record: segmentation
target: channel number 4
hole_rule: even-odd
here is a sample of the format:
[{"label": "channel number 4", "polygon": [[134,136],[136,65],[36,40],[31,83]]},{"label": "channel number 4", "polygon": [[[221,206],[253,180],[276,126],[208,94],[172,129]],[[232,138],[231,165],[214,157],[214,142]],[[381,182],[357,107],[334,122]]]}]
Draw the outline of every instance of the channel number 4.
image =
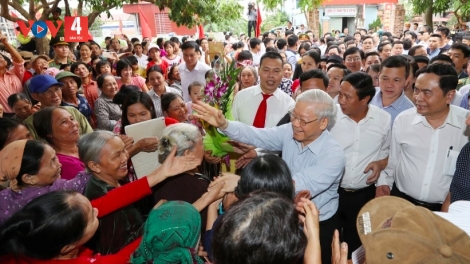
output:
[{"label": "channel number 4", "polygon": [[82,30],[81,25],[80,27],[81,23],[80,25],[81,18],[79,17],[75,17],[73,22],[71,26],[71,30],[76,32],[77,35],[81,35],[80,34]]}]

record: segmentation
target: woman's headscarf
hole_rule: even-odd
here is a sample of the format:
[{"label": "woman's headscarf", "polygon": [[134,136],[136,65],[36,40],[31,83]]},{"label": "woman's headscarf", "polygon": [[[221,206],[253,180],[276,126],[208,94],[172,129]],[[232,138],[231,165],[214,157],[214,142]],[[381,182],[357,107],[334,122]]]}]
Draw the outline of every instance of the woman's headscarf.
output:
[{"label": "woman's headscarf", "polygon": [[201,218],[199,213],[194,206],[186,202],[178,201],[169,201],[151,211],[145,224],[143,237],[140,245],[131,257],[132,264],[160,263],[164,264],[171,263],[181,263],[183,264],[204,263],[197,255],[197,249],[196,247],[200,237],[201,223]]},{"label": "woman's headscarf", "polygon": [[12,142],[5,147],[0,152],[0,178],[6,178],[10,180],[16,179],[20,170],[24,151],[27,140],[18,140],[13,142]]}]

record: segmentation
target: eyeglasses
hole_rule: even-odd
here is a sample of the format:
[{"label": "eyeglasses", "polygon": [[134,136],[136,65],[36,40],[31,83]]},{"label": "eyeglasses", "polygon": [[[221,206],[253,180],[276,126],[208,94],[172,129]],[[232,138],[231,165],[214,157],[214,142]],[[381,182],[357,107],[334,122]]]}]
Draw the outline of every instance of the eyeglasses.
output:
[{"label": "eyeglasses", "polygon": [[307,125],[308,124],[316,121],[319,120],[318,118],[314,120],[310,121],[306,121],[296,116],[293,112],[294,111],[289,111],[290,121],[293,122],[295,120],[297,120],[302,127]]},{"label": "eyeglasses", "polygon": [[346,58],[346,62],[357,62],[361,61],[361,58],[360,57],[356,57],[354,58]]},{"label": "eyeglasses", "polygon": [[56,94],[60,91],[61,91],[62,88],[60,87],[53,87],[49,89],[45,92],[41,94],[45,95],[47,97],[51,97],[55,94]]}]

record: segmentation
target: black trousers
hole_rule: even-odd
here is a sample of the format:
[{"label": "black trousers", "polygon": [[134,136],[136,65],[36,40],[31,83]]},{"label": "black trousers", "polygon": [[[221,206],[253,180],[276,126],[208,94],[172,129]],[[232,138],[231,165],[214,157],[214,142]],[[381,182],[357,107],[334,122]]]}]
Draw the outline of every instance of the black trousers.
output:
[{"label": "black trousers", "polygon": [[419,206],[424,207],[432,211],[441,211],[442,204],[436,203],[434,204],[421,201],[418,200],[404,193],[399,190],[395,183],[394,184],[390,193],[390,195],[402,198],[406,200],[407,200],[415,205]]},{"label": "black trousers", "polygon": [[322,221],[320,221],[320,238],[321,252],[322,264],[330,264],[331,262],[331,258],[332,252],[331,245],[335,229],[338,229],[339,224],[338,217],[338,212],[337,212],[330,218],[326,220]]},{"label": "black trousers", "polygon": [[251,38],[251,30],[255,31],[256,29],[256,21],[248,21],[248,37]]},{"label": "black trousers", "polygon": [[355,250],[361,246],[361,242],[357,231],[356,222],[359,213],[361,209],[366,203],[375,198],[376,190],[375,185],[372,185],[365,188],[357,190],[351,191],[346,190],[342,188],[338,188],[339,198],[339,207],[338,214],[340,227],[339,231],[340,231],[341,240],[348,244],[348,259],[350,259],[352,254]]}]

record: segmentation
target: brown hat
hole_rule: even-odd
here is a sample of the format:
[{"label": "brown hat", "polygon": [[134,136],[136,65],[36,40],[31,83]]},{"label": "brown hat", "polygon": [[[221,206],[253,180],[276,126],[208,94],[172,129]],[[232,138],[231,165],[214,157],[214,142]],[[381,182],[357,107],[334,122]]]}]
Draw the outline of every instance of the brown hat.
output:
[{"label": "brown hat", "polygon": [[47,61],[51,60],[50,59],[48,56],[43,54],[44,55],[35,55],[31,57],[30,63],[33,64],[34,64],[34,63],[38,58],[42,58]]},{"label": "brown hat", "polygon": [[25,61],[28,61],[34,56],[32,52],[26,51],[20,51],[19,53]]},{"label": "brown hat", "polygon": [[373,199],[362,208],[357,217],[357,229],[362,243],[365,249],[367,264],[384,263],[437,263],[441,264],[470,263],[470,238],[463,230],[441,217],[422,207],[416,206],[405,200],[397,197],[387,196]]}]

